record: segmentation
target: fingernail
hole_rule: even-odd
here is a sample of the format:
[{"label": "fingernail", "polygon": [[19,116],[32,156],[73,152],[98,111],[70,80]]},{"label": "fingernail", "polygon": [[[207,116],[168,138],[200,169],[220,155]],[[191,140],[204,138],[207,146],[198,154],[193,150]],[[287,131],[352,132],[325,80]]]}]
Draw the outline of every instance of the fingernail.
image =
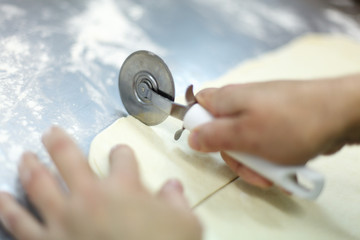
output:
[{"label": "fingernail", "polygon": [[122,144],[118,144],[114,146],[113,146],[110,151],[111,152],[113,152],[117,150],[118,149],[122,148],[123,145]]},{"label": "fingernail", "polygon": [[114,146],[113,146],[110,151],[110,154],[114,153],[116,151],[126,151],[126,150],[128,147],[126,145],[122,144],[118,144]]},{"label": "fingernail", "polygon": [[[112,165],[117,164],[122,164],[128,157],[132,155],[132,151],[127,145],[121,144],[117,144],[119,145],[115,145],[110,151],[109,158],[109,160]],[[119,161],[120,160],[122,161]]]},{"label": "fingernail", "polygon": [[189,144],[192,148],[196,150],[200,150],[200,146],[198,136],[199,136],[199,132],[196,130],[194,130],[190,135],[189,140]]},{"label": "fingernail", "polygon": [[164,187],[164,190],[167,191],[172,191],[181,192],[182,194],[183,190],[183,187],[180,181],[176,179],[171,179],[167,181]]},{"label": "fingernail", "polygon": [[60,128],[58,126],[54,125],[49,128],[43,133],[42,140],[44,144],[49,143],[50,140],[56,132],[60,130]]},{"label": "fingernail", "polygon": [[42,142],[46,145],[48,143],[51,136],[53,132],[53,128],[55,127],[51,127],[49,128],[43,133],[42,138]]}]

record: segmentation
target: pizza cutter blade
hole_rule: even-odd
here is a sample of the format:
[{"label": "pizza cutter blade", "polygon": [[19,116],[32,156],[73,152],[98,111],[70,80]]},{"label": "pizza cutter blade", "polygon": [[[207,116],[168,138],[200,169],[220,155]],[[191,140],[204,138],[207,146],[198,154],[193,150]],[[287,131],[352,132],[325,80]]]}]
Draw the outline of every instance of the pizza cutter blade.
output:
[{"label": "pizza cutter blade", "polygon": [[[126,59],[121,68],[119,76],[119,89],[122,102],[128,113],[147,125],[157,125],[166,119],[170,113],[171,109],[171,104],[174,100],[175,90],[173,79],[170,70],[161,58],[154,54],[148,51],[137,51],[132,54]],[[157,95],[162,99],[163,104],[155,99]],[[164,109],[160,109],[162,105]]]}]

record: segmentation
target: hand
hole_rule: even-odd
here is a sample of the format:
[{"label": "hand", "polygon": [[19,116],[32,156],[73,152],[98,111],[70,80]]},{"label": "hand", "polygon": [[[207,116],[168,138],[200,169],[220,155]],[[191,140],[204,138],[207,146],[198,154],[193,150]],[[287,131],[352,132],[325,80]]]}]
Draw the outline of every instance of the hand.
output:
[{"label": "hand", "polygon": [[[345,143],[359,141],[359,129],[356,136],[352,123],[355,118],[352,113],[357,108],[353,96],[359,96],[354,90],[359,81],[353,77],[348,79],[334,79],[314,81],[279,81],[232,85],[217,89],[206,89],[197,94],[196,98],[199,103],[217,118],[213,121],[194,129],[189,137],[189,145],[199,151],[207,152],[231,150],[243,152],[259,156],[274,162],[287,165],[301,165],[321,153],[332,153],[340,149]],[[222,152],[222,156],[231,169],[246,181],[260,187],[269,187],[272,183],[236,161],[229,156]],[[357,127],[359,122],[357,117]]]},{"label": "hand", "polygon": [[55,127],[43,137],[43,142],[69,189],[69,192],[64,192],[54,177],[44,166],[40,164],[36,156],[31,153],[24,154],[19,170],[20,174],[20,179],[30,199],[38,210],[43,220],[43,224],[38,221],[9,195],[4,193],[0,193],[0,214],[2,223],[17,239],[38,240],[77,239],[75,240],[123,239],[130,240],[139,239],[201,239],[201,228],[198,221],[191,211],[183,195],[181,184],[174,180],[167,182],[156,196],[149,193],[140,181],[137,164],[132,150],[125,146],[118,146],[112,150],[110,155],[111,171],[109,177],[100,180],[93,174],[84,156],[76,145],[61,129]]}]

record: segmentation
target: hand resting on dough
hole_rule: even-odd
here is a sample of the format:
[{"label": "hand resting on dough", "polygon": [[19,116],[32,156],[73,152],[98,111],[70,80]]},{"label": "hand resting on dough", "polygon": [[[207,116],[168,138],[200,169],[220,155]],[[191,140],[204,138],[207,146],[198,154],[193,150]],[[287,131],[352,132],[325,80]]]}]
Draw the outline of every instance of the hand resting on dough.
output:
[{"label": "hand resting on dough", "polygon": [[201,239],[201,228],[199,222],[192,212],[184,197],[181,184],[175,180],[168,181],[156,196],[147,191],[141,182],[135,158],[132,150],[125,146],[117,146],[110,153],[111,173],[106,179],[100,179],[94,175],[82,153],[71,138],[58,128],[54,126],[43,138],[43,142],[46,148],[70,190],[66,193],[45,166],[42,165],[34,153],[24,153],[19,169],[21,182],[30,199],[39,212],[43,221],[41,222],[36,219],[25,209],[16,202],[13,197],[5,193],[0,193],[0,218],[3,225],[18,240],[54,240],[58,239],[95,240],[104,239],[113,240],[124,239],[131,240],[154,239],[158,240],[177,239]]}]

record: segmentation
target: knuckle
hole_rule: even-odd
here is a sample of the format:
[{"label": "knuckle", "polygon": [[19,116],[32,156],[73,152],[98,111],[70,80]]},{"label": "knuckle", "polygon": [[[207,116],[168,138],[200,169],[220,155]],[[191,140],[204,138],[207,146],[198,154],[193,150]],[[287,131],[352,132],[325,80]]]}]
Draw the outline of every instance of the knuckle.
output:
[{"label": "knuckle", "polygon": [[42,199],[44,205],[46,205],[51,211],[55,211],[56,213],[61,212],[61,205],[59,199],[55,198],[47,193],[46,189],[44,189],[42,183],[45,181],[51,181],[51,179],[47,179],[48,175],[47,171],[45,167],[41,166],[33,170],[29,179],[25,184],[25,188],[27,193],[31,196],[36,198],[37,200]]},{"label": "knuckle", "polygon": [[201,148],[199,149],[206,150],[212,150],[214,145],[213,131],[208,131],[206,128],[205,130],[200,132],[199,137],[199,141]]},{"label": "knuckle", "polygon": [[64,208],[62,204],[60,204],[58,200],[53,198],[52,198],[48,197],[50,198],[45,199],[45,203],[44,203],[47,207],[52,213],[53,216],[56,216],[56,218],[61,218],[62,215],[64,211]]},{"label": "knuckle", "polygon": [[85,179],[80,181],[79,180],[77,188],[80,189],[75,193],[79,197],[85,201],[90,200],[97,200],[101,194],[100,186],[97,184],[91,181],[86,181]]},{"label": "knuckle", "polygon": [[3,213],[3,217],[5,220],[6,227],[9,231],[14,232],[20,232],[21,230],[21,225],[20,223],[21,219],[17,213],[13,211],[8,211]]},{"label": "knuckle", "polygon": [[44,180],[45,174],[45,169],[42,168],[44,167],[38,167],[32,170],[31,169],[31,174],[29,178],[25,183],[25,187],[28,192],[36,192],[38,189],[38,185]]},{"label": "knuckle", "polygon": [[207,151],[216,151],[224,149],[225,150],[231,147],[232,145],[232,139],[229,138],[222,130],[218,131],[215,128],[214,130],[205,132],[201,142],[202,142],[202,149],[206,150]]},{"label": "knuckle", "polygon": [[242,122],[238,121],[233,121],[232,124],[231,128],[230,126],[230,131],[236,135],[236,136],[243,133],[244,131],[244,124]]},{"label": "knuckle", "polygon": [[209,102],[209,109],[213,114],[214,116],[218,116],[222,115],[223,109],[222,99],[229,97],[230,94],[231,96],[231,91],[233,91],[233,85],[228,85],[221,88],[214,93],[210,101]]},{"label": "knuckle", "polygon": [[230,130],[233,134],[233,141],[234,145],[230,147],[237,149],[254,152],[255,151],[256,152],[261,149],[261,132],[262,132],[256,122],[250,119],[243,118],[240,122],[240,120],[234,121],[234,122]]}]

